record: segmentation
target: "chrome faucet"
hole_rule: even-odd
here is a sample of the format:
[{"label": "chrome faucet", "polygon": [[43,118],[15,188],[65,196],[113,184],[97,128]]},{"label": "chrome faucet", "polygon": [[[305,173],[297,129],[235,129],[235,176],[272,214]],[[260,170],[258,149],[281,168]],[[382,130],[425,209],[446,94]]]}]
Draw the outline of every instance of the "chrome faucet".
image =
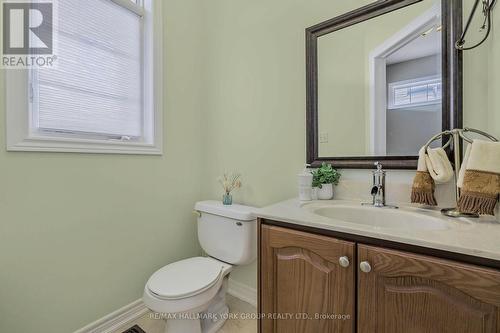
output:
[{"label": "chrome faucet", "polygon": [[[385,196],[386,192],[385,180],[386,178],[386,172],[383,168],[382,164],[379,162],[375,162],[376,170],[372,172],[373,174],[373,184],[371,190],[372,201],[371,206],[377,207],[398,208],[395,206],[390,206],[386,205],[386,200]],[[370,204],[365,204],[368,205]]]},{"label": "chrome faucet", "polygon": [[379,161],[374,164],[377,168],[377,170],[373,171],[373,185],[371,190],[372,200],[372,205],[376,207],[384,207],[386,203],[385,198],[385,180],[386,172],[383,168],[382,164]]}]

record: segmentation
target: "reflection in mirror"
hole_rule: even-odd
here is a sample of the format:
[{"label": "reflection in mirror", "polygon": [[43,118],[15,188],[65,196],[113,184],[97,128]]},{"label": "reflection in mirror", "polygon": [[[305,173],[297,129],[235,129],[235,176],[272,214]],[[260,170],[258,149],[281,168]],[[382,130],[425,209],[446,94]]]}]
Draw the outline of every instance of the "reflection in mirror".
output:
[{"label": "reflection in mirror", "polygon": [[426,0],[418,3],[319,37],[317,42],[318,72],[318,137],[319,157],[386,156],[414,156],[432,135],[441,131],[443,114],[442,109],[442,33],[440,1]]}]

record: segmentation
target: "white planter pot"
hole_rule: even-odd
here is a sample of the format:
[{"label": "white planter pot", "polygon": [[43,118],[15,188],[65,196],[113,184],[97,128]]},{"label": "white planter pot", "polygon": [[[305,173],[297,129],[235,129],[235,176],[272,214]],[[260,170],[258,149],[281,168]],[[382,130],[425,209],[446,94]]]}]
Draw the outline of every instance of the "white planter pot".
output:
[{"label": "white planter pot", "polygon": [[329,200],[333,199],[333,185],[331,184],[323,184],[322,187],[317,189],[317,195],[319,200]]}]

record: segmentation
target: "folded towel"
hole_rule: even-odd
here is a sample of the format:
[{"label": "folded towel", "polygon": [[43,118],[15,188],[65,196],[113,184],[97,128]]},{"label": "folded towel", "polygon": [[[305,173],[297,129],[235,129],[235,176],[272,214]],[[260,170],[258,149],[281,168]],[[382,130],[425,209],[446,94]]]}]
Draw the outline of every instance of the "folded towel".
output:
[{"label": "folded towel", "polygon": [[472,146],[473,145],[469,144],[466,149],[466,151],[463,160],[460,170],[457,182],[457,186],[460,188],[464,187],[463,186],[464,179],[467,165],[470,158],[470,155]]},{"label": "folded towel", "polygon": [[438,205],[434,194],[435,188],[435,182],[440,183],[448,182],[453,176],[453,169],[443,148],[428,148],[426,151],[424,146],[419,152],[417,172],[413,183],[411,197],[411,202],[416,203],[433,206]]},{"label": "folded towel", "polygon": [[460,178],[458,184],[462,187],[460,198],[458,204],[458,209],[462,212],[466,213],[494,215],[495,208],[500,194],[500,143],[496,142],[490,142],[479,140],[474,140],[470,149],[470,154],[466,160],[464,160],[465,170],[462,182],[460,184]]},{"label": "folded towel", "polygon": [[439,184],[443,184],[448,182],[454,177],[454,173],[453,168],[444,149],[442,148],[428,148],[425,161],[426,161],[426,165],[429,172],[434,181]]},{"label": "folded towel", "polygon": [[426,163],[426,153],[423,147],[419,152],[419,156],[417,170],[413,183],[411,195],[411,202],[416,203],[433,206],[437,206],[437,202],[434,195],[435,185],[434,181],[428,171]]}]

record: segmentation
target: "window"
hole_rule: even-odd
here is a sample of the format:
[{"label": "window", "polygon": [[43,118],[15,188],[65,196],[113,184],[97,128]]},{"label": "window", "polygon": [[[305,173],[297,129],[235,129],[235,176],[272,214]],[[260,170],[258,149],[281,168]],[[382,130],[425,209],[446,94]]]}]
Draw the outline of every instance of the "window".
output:
[{"label": "window", "polygon": [[[153,54],[153,38],[156,43],[160,41],[158,31],[155,27],[151,0],[65,0],[57,1],[57,16],[54,27],[57,45],[57,63],[55,68],[31,69],[27,78],[28,100],[26,132],[22,139],[8,137],[8,150],[33,150],[120,153],[161,154],[161,100],[156,92],[161,78],[158,66],[161,59],[158,54]],[[11,129],[12,134],[20,131]]]},{"label": "window", "polygon": [[440,104],[442,100],[442,83],[440,77],[431,77],[423,78],[392,83],[389,84],[389,101],[388,105],[389,109],[397,109],[421,106],[437,104]]}]

